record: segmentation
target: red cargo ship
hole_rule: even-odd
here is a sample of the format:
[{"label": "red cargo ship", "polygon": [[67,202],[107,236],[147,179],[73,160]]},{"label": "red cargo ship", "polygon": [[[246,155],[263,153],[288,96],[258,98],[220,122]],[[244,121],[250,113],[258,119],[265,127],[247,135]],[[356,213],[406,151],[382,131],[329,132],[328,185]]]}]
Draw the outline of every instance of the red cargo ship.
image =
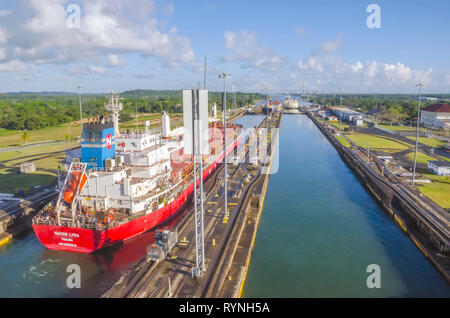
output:
[{"label": "red cargo ship", "polygon": [[[85,125],[81,143],[82,147],[81,158],[72,162],[68,168],[68,174],[58,199],[44,207],[33,219],[33,229],[40,241],[49,249],[87,253],[127,240],[153,228],[168,220],[182,210],[193,194],[192,157],[183,154],[181,130],[169,132],[163,130],[162,134],[153,134],[148,131],[140,134],[136,133],[117,134],[114,123],[108,123],[103,119]],[[224,160],[223,137],[224,128],[215,123],[209,130],[209,142],[210,154],[203,157],[203,180],[206,180]],[[228,144],[227,153],[232,152],[241,142],[241,126],[229,125],[226,130]],[[109,103],[119,103],[111,96]],[[166,114],[163,114],[163,122],[167,121]]]}]

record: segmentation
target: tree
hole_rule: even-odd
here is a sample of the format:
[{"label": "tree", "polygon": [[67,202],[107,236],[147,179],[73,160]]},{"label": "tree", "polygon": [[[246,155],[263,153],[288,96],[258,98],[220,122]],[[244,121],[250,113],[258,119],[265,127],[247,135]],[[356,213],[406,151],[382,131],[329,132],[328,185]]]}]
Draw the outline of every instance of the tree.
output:
[{"label": "tree", "polygon": [[386,113],[386,117],[391,123],[391,125],[393,121],[397,121],[399,116],[399,111],[397,109],[393,108],[389,108]]},{"label": "tree", "polygon": [[30,139],[30,135],[27,130],[25,130],[21,138],[23,142],[24,141],[27,145]]}]

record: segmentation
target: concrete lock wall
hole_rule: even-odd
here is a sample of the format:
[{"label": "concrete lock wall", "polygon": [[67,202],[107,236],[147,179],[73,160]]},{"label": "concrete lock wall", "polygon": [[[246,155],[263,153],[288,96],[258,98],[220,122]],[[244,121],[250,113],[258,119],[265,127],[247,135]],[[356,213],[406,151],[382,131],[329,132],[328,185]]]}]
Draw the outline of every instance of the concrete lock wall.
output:
[{"label": "concrete lock wall", "polygon": [[338,152],[348,166],[353,170],[360,181],[377,200],[382,207],[393,216],[397,224],[406,232],[420,232],[424,238],[432,245],[440,251],[446,253],[450,252],[450,247],[447,242],[441,238],[425,223],[418,217],[414,208],[403,199],[393,192],[390,188],[383,184],[372,175],[367,172],[367,168],[363,166],[351,155],[350,150],[343,146],[323,127],[317,121],[314,117],[308,114],[308,116],[322,132]]}]

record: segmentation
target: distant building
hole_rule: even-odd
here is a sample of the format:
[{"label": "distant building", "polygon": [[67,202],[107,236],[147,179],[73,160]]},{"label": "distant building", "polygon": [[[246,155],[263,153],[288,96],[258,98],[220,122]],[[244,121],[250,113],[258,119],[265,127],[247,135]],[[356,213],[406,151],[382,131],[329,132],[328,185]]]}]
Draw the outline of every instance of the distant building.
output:
[{"label": "distant building", "polygon": [[353,118],[352,122],[354,126],[355,125],[358,126],[362,126],[363,124],[363,120],[358,118]]},{"label": "distant building", "polygon": [[322,110],[321,110],[316,113],[322,118],[326,118],[328,116],[326,111]]},{"label": "distant building", "polygon": [[434,174],[436,174],[442,176],[449,176],[450,174],[450,162],[446,161],[428,161],[428,168],[432,170]]},{"label": "distant building", "polygon": [[350,122],[350,124],[353,120],[353,118],[361,119],[363,118],[363,114],[359,112],[347,108],[343,108],[339,107],[338,108],[334,108],[332,111],[334,115],[335,115],[343,121]]},{"label": "distant building", "polygon": [[450,104],[435,104],[427,107],[422,110],[421,111],[420,123],[425,127],[435,129],[450,129]]},{"label": "distant building", "polygon": [[327,119],[331,122],[337,122],[338,120],[339,119],[335,116],[328,116]]},{"label": "distant building", "polygon": [[20,164],[20,172],[23,174],[30,174],[35,172],[36,171],[36,167],[34,163],[32,162],[24,162]]},{"label": "distant building", "polygon": [[384,115],[386,111],[385,110],[377,109],[373,109],[369,111],[366,114],[366,115],[375,119],[376,119]]},{"label": "distant building", "polygon": [[[422,102],[423,101],[436,101],[439,99],[435,97],[430,97],[422,96],[420,99]],[[419,100],[419,99],[418,97],[414,98],[417,100]]]}]

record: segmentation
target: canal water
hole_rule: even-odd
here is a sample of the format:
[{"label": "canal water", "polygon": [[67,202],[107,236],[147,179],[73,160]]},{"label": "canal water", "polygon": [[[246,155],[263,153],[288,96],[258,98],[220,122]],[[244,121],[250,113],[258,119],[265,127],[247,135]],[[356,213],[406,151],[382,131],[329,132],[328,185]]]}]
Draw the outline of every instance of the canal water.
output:
[{"label": "canal water", "polygon": [[[434,268],[419,251],[412,241],[397,228],[392,221],[374,201],[341,159],[333,147],[315,126],[309,118],[303,115],[283,115],[279,141],[279,171],[271,175],[258,231],[243,293],[243,297],[450,297],[450,288]],[[376,264],[380,267],[381,289],[369,289],[365,281],[371,273],[366,272],[368,264]]]},{"label": "canal water", "polygon": [[[15,239],[7,246],[0,247],[0,293],[0,297],[99,297],[109,289],[131,266],[135,265],[146,255],[148,246],[154,242],[154,232],[150,231],[129,240],[121,244],[89,254],[85,254],[48,250],[40,242],[32,230]],[[80,265],[81,274],[81,289],[69,289],[66,283],[68,276],[67,267],[72,264]],[[167,224],[162,228],[171,228],[182,217],[183,212]]]}]

